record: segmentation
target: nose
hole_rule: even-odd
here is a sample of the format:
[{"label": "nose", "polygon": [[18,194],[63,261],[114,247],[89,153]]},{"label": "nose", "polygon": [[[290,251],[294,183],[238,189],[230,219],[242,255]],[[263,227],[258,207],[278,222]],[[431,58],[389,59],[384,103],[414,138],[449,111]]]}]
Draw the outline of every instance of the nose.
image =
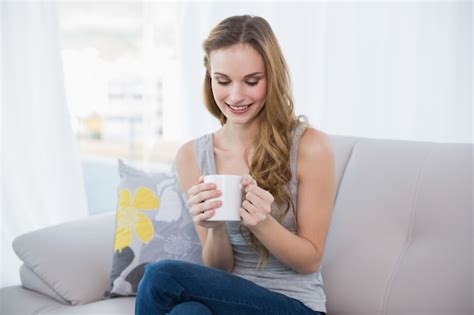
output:
[{"label": "nose", "polygon": [[240,85],[238,84],[233,84],[233,85],[231,88],[229,95],[229,103],[232,105],[236,105],[240,104],[245,100],[245,96]]}]

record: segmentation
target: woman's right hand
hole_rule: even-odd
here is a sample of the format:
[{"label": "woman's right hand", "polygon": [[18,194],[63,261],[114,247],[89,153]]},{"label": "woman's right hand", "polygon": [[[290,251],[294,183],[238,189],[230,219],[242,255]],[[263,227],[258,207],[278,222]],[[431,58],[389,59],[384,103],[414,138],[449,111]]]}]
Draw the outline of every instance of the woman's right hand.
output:
[{"label": "woman's right hand", "polygon": [[191,186],[187,192],[188,197],[187,204],[194,223],[205,228],[214,228],[223,225],[224,221],[206,221],[215,214],[216,208],[222,207],[222,202],[219,200],[208,200],[220,196],[222,192],[216,189],[216,185],[212,183],[204,183],[203,176],[201,176],[198,181],[198,185]]}]

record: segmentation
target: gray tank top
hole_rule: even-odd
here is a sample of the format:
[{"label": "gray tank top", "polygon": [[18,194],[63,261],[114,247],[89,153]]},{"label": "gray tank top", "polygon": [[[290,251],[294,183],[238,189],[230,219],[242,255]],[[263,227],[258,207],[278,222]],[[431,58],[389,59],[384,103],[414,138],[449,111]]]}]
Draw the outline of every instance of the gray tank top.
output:
[{"label": "gray tank top", "polygon": [[[326,312],[326,297],[323,288],[323,281],[320,270],[314,273],[308,274],[301,274],[283,264],[270,254],[268,260],[267,265],[256,269],[260,258],[256,251],[249,246],[239,230],[239,222],[226,222],[227,227],[229,234],[229,239],[232,245],[234,256],[234,268],[232,273],[255,283],[272,291],[287,295],[300,301],[313,310],[322,312]],[[214,153],[213,138],[213,134],[206,134],[195,140],[195,145],[196,159],[202,175],[206,175],[217,174],[216,169]],[[290,188],[292,193],[293,202],[296,206],[297,188],[296,168],[297,154],[297,148],[302,134],[308,125],[302,122],[293,132],[292,145],[290,155],[290,162],[292,177],[290,184]],[[287,215],[282,222],[283,226],[293,233],[296,233],[296,221],[294,215],[290,208]],[[275,211],[276,204],[273,204],[272,211]]]}]

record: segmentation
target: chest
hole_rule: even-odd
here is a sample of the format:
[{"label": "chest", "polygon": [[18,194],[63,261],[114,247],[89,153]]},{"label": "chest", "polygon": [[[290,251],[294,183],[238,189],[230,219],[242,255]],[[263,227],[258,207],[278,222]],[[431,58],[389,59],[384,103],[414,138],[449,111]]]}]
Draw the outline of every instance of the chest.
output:
[{"label": "chest", "polygon": [[[241,175],[249,174],[249,167],[245,159],[245,151],[225,151],[214,147],[214,153],[215,163],[217,174],[224,174]],[[250,163],[250,160],[247,162]]]}]

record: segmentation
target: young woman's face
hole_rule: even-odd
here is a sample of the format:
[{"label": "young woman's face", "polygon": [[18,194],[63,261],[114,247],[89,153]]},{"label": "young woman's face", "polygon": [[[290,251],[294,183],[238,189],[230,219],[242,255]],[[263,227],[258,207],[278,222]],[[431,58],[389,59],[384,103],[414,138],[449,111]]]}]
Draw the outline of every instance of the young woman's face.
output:
[{"label": "young woman's face", "polygon": [[250,46],[241,44],[237,44],[229,47],[216,50],[210,53],[210,70],[212,89],[214,98],[218,106],[227,119],[227,123],[246,124],[253,121],[265,104],[266,90],[267,85],[265,73],[265,66],[262,58],[259,53]]}]

